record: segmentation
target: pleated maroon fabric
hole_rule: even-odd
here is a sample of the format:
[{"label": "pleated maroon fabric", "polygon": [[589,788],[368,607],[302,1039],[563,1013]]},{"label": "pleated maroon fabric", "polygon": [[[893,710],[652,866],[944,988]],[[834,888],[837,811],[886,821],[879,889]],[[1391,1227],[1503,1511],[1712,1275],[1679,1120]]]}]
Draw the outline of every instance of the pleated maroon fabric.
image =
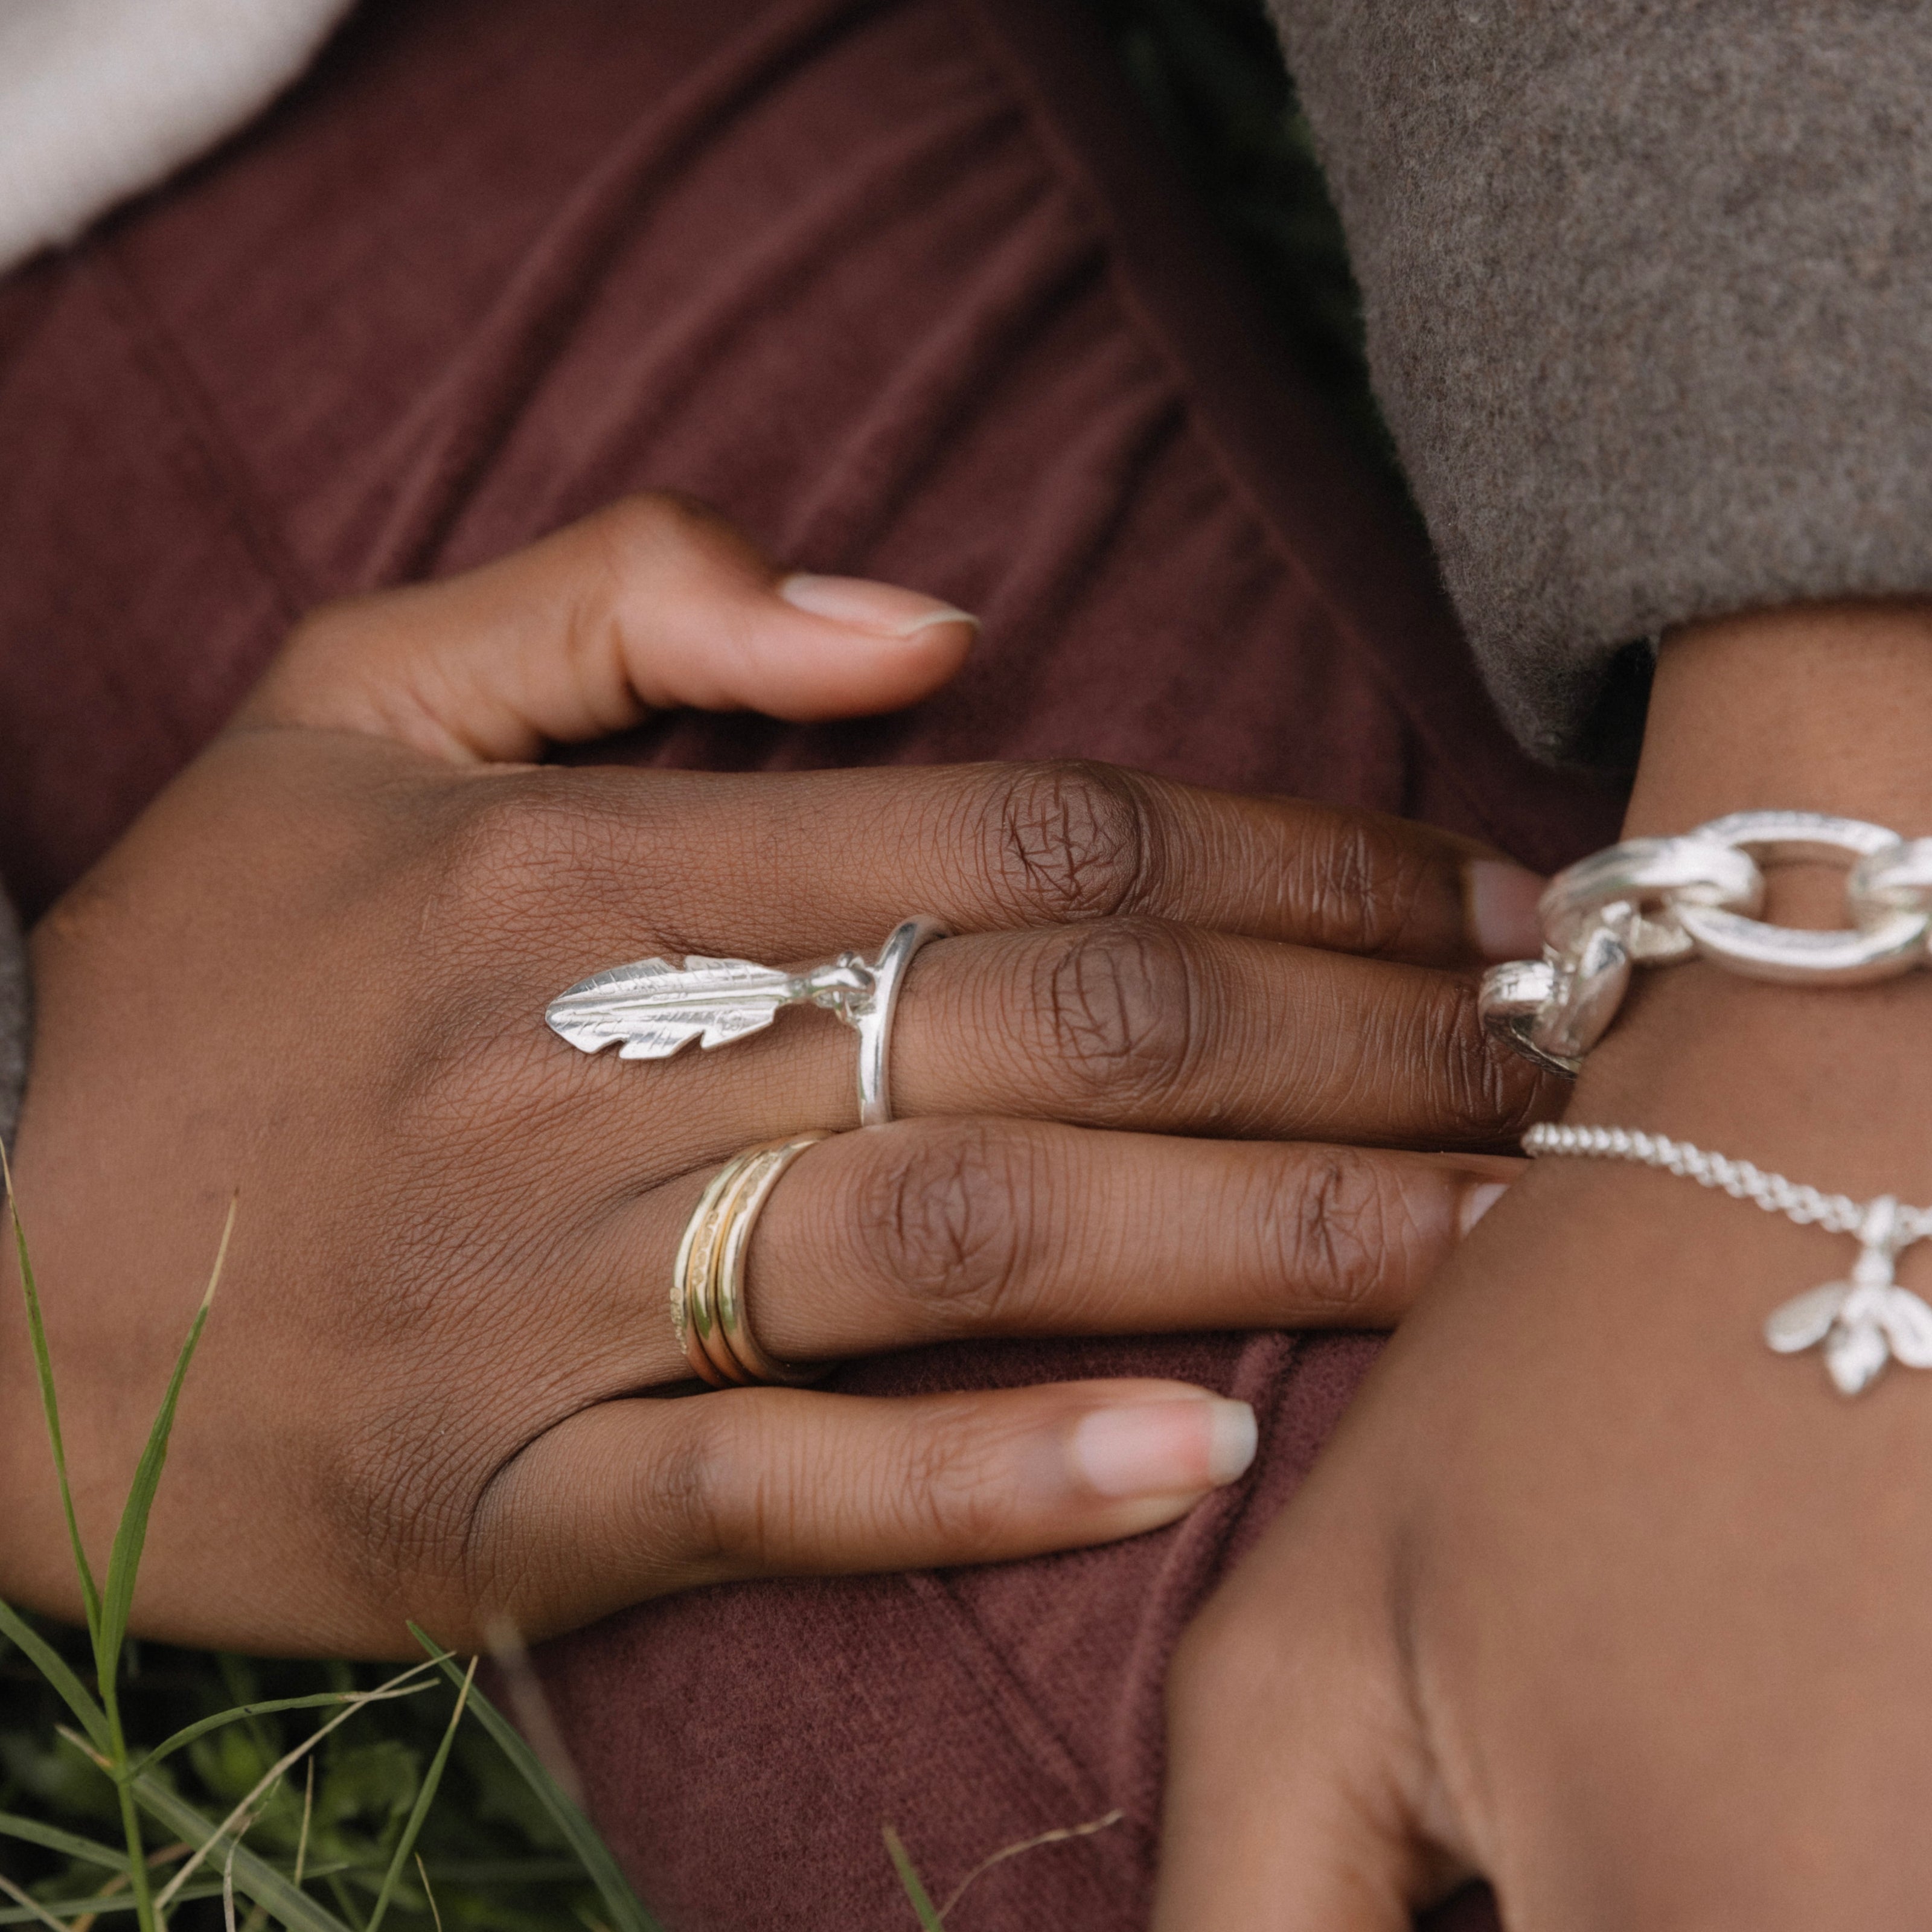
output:
[{"label": "pleated maroon fabric", "polygon": [[[1617,802],[1532,767],[1494,722],[1414,530],[1357,463],[1264,332],[1072,0],[387,0],[359,15],[293,98],[175,185],[0,287],[0,873],[31,914],[74,880],[218,725],[301,610],[329,595],[456,568],[506,550],[628,489],[670,487],[710,499],[796,566],[902,580],[982,614],[985,642],[955,687],[898,717],[808,729],[746,718],[670,718],[596,756],[742,769],[1064,756],[1113,759],[1209,784],[1304,794],[1429,818],[1548,866],[1612,832]],[[1121,1808],[1120,1825],[1016,1858],[980,1879],[950,1924],[1125,1932],[1144,1923],[1158,1818],[1160,1677],[1173,1638],[1222,1569],[1293,1490],[1376,1349],[1373,1341],[1268,1336],[952,1348],[854,1365],[842,1385],[886,1392],[1119,1372],[1182,1376],[1253,1400],[1264,1429],[1258,1474],[1171,1530],[1112,1548],[979,1571],[721,1588],[634,1610],[549,1648],[540,1664],[603,1827],[673,1932],[882,1932],[913,1923],[880,1841],[893,1823],[940,1894],[1000,1846]]]}]

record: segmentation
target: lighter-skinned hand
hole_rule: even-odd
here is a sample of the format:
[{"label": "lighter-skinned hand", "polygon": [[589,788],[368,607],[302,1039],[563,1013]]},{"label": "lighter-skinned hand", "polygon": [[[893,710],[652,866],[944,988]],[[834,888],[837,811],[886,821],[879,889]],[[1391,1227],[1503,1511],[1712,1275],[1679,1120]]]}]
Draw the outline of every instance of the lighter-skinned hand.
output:
[{"label": "lighter-skinned hand", "polygon": [[[1817,1352],[1780,1356],[1765,1346],[1765,1318],[1791,1296],[1846,1276],[1854,1243],[1669,1174],[1611,1161],[1540,1161],[1444,1269],[1390,1345],[1308,1483],[1187,1634],[1170,1684],[1173,1752],[1157,1932],[1407,1932],[1413,1910],[1478,1873],[1492,1883],[1510,1932],[1918,1932],[1932,1918],[1932,1727],[1924,1686],[1932,1622],[1932,1376],[1894,1364],[1853,1400],[1837,1392]],[[1570,1119],[1663,1132],[1852,1198],[1932,1202],[1932,1134],[1926,1112],[1932,973],[1871,986],[1768,985],[1696,962],[1646,973],[1578,1080]],[[1780,808],[1851,814],[1919,837],[1932,832],[1932,605],[1765,613],[1707,627],[1664,648],[1630,832],[1682,832],[1726,810]],[[1772,873],[1768,916],[1783,924],[1842,925],[1843,872],[1794,866]],[[1900,1281],[1926,1293],[1932,1249],[1902,1252]]]}]

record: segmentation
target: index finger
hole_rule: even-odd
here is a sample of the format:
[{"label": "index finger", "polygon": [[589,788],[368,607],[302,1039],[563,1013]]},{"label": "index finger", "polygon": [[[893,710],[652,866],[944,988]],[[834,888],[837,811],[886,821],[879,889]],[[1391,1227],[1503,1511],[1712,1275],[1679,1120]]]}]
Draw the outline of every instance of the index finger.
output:
[{"label": "index finger", "polygon": [[694,952],[730,945],[789,956],[868,943],[912,910],[931,911],[956,932],[995,930],[1138,914],[1239,934],[1407,962],[1458,966],[1537,952],[1537,876],[1469,841],[1396,818],[1294,800],[1221,793],[1104,764],[1069,762],[754,775],[571,773],[594,784],[612,856],[632,880],[647,857],[657,916],[671,904],[705,908],[716,922],[691,934]]}]

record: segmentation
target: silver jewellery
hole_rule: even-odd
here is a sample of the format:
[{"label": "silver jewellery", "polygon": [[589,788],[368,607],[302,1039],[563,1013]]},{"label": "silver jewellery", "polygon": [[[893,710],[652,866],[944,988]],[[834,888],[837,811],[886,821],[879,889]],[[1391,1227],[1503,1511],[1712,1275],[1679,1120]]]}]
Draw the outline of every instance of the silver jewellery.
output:
[{"label": "silver jewellery", "polygon": [[1822,1342],[1826,1366],[1834,1384],[1848,1397],[1870,1385],[1891,1358],[1912,1368],[1932,1368],[1932,1306],[1894,1281],[1896,1257],[1902,1250],[1932,1234],[1932,1208],[1903,1208],[1889,1195],[1862,1204],[1843,1194],[1831,1195],[1670,1138],[1619,1128],[1538,1124],[1522,1137],[1527,1154],[1629,1160],[1685,1178],[1804,1225],[1856,1236],[1860,1250],[1849,1277],[1807,1291],[1778,1307],[1765,1322],[1765,1340],[1780,1354],[1800,1352]]},{"label": "silver jewellery", "polygon": [[[1658,965],[1699,956],[1748,977],[1783,982],[1853,985],[1884,979],[1927,964],[1932,926],[1932,838],[1904,840],[1886,827],[1805,812],[1760,811],[1732,813],[1678,837],[1628,840],[1568,868],[1551,880],[1538,905],[1546,946],[1542,959],[1500,964],[1484,976],[1480,1003],[1484,1024],[1540,1065],[1572,1076],[1616,1017],[1634,964]],[[1756,918],[1765,896],[1762,866],[1820,861],[1846,864],[1846,927],[1824,932],[1774,926]]]},{"label": "silver jewellery", "polygon": [[674,1054],[695,1037],[708,1050],[765,1029],[785,1006],[808,1003],[834,1011],[860,1034],[856,1083],[862,1125],[884,1124],[890,1120],[889,1052],[892,1019],[905,974],[921,946],[946,934],[938,920],[922,914],[897,926],[872,964],[851,952],[796,976],[743,960],[687,955],[681,970],[661,958],[651,958],[596,974],[566,990],[546,1008],[545,1021],[561,1038],[593,1054],[617,1041],[622,1060],[662,1059]]}]

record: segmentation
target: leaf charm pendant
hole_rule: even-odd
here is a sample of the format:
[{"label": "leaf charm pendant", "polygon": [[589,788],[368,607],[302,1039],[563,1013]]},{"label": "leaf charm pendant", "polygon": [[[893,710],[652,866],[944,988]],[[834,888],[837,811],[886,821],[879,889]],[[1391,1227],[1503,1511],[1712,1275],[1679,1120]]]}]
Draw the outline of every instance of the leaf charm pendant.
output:
[{"label": "leaf charm pendant", "polygon": [[1895,1283],[1897,1202],[1888,1195],[1870,1203],[1858,1234],[1862,1249],[1849,1280],[1809,1290],[1781,1306],[1767,1319],[1764,1334],[1768,1346],[1780,1354],[1798,1353],[1822,1342],[1827,1371],[1840,1392],[1850,1397],[1867,1388],[1892,1358],[1912,1368],[1932,1368],[1932,1306]]},{"label": "leaf charm pendant", "polygon": [[565,991],[546,1008],[545,1021],[561,1037],[585,1052],[596,1053],[616,1042],[622,1060],[668,1058],[696,1038],[704,1048],[714,1048],[769,1027],[784,1006],[809,1002],[830,1008],[854,1025],[868,1005],[876,984],[873,970],[856,954],[844,953],[830,964],[798,976],[741,960],[688,955],[681,970],[663,958],[651,958],[595,975]]}]

